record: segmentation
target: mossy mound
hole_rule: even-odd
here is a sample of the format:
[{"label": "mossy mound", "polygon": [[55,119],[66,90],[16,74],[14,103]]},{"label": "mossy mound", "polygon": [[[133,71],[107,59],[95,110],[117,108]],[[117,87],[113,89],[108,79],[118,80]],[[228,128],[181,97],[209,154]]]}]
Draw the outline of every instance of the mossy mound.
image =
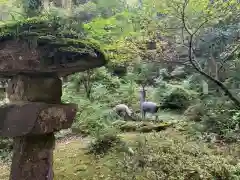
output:
[{"label": "mossy mound", "polygon": [[153,131],[158,132],[164,130],[172,124],[162,123],[158,123],[160,124],[152,125],[144,126],[137,129],[138,132],[146,133],[153,132]]},{"label": "mossy mound", "polygon": [[[95,41],[91,39],[81,38],[75,33],[69,30],[69,31],[64,30],[63,26],[57,18],[51,18],[47,16],[41,16],[39,17],[35,17],[24,20],[12,22],[7,22],[0,26],[0,44],[1,48],[0,55],[5,63],[1,62],[0,67],[1,71],[8,69],[17,71],[19,69],[31,71],[35,70],[41,71],[41,69],[46,69],[46,67],[51,67],[49,71],[61,71],[58,69],[64,65],[65,71],[68,67],[70,63],[69,67],[78,66],[78,69],[74,68],[74,72],[84,71],[84,70],[105,65],[107,62],[106,57],[99,44]],[[11,57],[5,55],[10,51],[13,55],[17,54],[18,56],[13,58],[18,59],[21,55],[21,61],[25,62],[15,70]],[[13,47],[23,47],[17,50]],[[33,55],[33,50],[38,51]]]},{"label": "mossy mound", "polygon": [[113,124],[114,126],[118,128],[123,132],[141,132],[146,133],[155,131],[158,132],[162,130],[164,130],[172,125],[172,123],[156,123],[156,124],[149,122],[131,122],[130,121],[123,123],[124,122],[114,123]]}]

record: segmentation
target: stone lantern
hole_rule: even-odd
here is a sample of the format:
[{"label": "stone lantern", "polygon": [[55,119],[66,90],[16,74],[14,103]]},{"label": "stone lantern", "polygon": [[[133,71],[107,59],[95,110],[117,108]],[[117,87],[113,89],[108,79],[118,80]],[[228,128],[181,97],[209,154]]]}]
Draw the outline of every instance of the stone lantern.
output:
[{"label": "stone lantern", "polygon": [[0,136],[13,138],[14,141],[12,162],[10,176],[10,180],[53,180],[53,171],[52,167],[53,161],[53,151],[55,143],[54,132],[71,127],[76,114],[77,108],[76,104],[65,104],[61,103],[62,89],[62,82],[60,78],[73,73],[102,66],[106,64],[106,60],[104,54],[97,45],[88,40],[79,39],[61,31],[61,27],[57,20],[42,16],[43,17],[36,17],[26,20],[0,26],[0,77],[10,79],[6,91],[9,102],[7,105],[0,107]]}]

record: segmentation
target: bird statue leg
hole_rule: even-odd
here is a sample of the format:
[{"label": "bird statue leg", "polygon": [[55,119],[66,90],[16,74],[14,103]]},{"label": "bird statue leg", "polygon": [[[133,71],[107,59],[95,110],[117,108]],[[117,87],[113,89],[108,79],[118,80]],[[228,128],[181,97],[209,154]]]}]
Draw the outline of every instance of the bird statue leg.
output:
[{"label": "bird statue leg", "polygon": [[142,114],[142,119],[145,120],[146,112],[144,110]]}]

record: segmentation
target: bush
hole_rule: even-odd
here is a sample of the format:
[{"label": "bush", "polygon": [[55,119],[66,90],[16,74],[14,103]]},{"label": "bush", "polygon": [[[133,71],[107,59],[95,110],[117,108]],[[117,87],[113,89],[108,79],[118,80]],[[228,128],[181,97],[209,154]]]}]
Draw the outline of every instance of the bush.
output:
[{"label": "bush", "polygon": [[85,107],[84,111],[80,113],[80,111],[77,115],[76,120],[72,127],[74,131],[84,135],[90,135],[95,136],[95,134],[108,127],[112,125],[111,124],[114,120],[113,118],[112,120],[108,109],[101,109],[98,105],[92,106],[90,105],[89,107]]},{"label": "bush", "polygon": [[112,133],[108,132],[108,133],[101,135],[100,135],[90,144],[89,149],[89,153],[91,153],[95,155],[103,155],[105,154],[111,149],[117,145],[121,144],[121,142],[122,142],[120,138],[116,133]]},{"label": "bush", "polygon": [[161,108],[166,109],[180,110],[184,110],[189,107],[190,104],[193,98],[193,94],[189,91],[179,86],[172,86],[172,88],[168,88],[170,89],[164,93],[161,102]]},{"label": "bush", "polygon": [[212,155],[212,151],[202,144],[175,138],[173,139],[163,134],[149,134],[145,137],[141,136],[133,142],[134,146],[134,155],[129,155],[123,154],[120,158],[115,156],[117,164],[109,168],[114,170],[114,177],[117,179],[160,179],[177,180],[181,179],[192,180],[207,180],[211,179],[226,180],[238,180],[239,168],[235,167],[237,161],[225,158],[218,154]]},{"label": "bush", "polygon": [[[63,90],[63,96],[62,98],[64,102],[69,103],[74,103],[78,104],[78,112],[73,125],[72,126],[72,131],[75,133],[79,133],[83,135],[93,135],[97,132],[102,130],[111,125],[113,121],[117,120],[118,117],[113,114],[112,111],[111,107],[108,107],[107,100],[99,102],[92,102],[87,99],[82,94],[78,93],[72,89],[71,84],[66,86]],[[99,97],[103,97],[103,94],[100,94]]]},{"label": "bush", "polygon": [[[239,122],[239,120],[233,118],[233,112],[230,110],[216,109],[212,109],[207,111],[206,110],[206,115],[204,115],[202,119],[204,127],[204,131],[218,134],[222,138],[228,141],[237,141],[240,137],[237,129],[235,128],[238,126]],[[238,137],[237,135],[238,133]]]},{"label": "bush", "polygon": [[[206,101],[201,103],[205,103],[202,113],[203,115],[202,117],[198,116],[201,120],[200,124],[201,128],[195,130],[208,133],[210,134],[213,133],[218,135],[219,137],[220,138],[225,140],[228,142],[234,142],[240,140],[239,129],[239,125],[240,119],[239,110],[234,110],[234,107],[229,102],[224,99],[219,98],[217,99],[209,99]],[[198,127],[200,126],[195,126]]]},{"label": "bush", "polygon": [[105,67],[100,67],[102,68],[95,69],[95,79],[94,77],[95,85],[102,83],[101,84],[106,86],[106,89],[110,91],[111,92],[115,92],[120,86],[120,79],[117,77],[111,75]]},{"label": "bush", "polygon": [[0,141],[0,159],[3,161],[10,161],[12,149],[13,149],[13,143],[12,139],[8,138],[2,138],[1,136]]},{"label": "bush", "polygon": [[8,149],[10,150],[14,147],[12,146],[13,142],[12,139],[8,138],[2,138],[1,136],[0,141],[0,149]]},{"label": "bush", "polygon": [[188,120],[197,122],[201,121],[202,117],[203,117],[205,112],[205,108],[203,104],[199,103],[194,105],[193,105],[187,108],[189,109],[185,110],[184,114],[187,118]]}]

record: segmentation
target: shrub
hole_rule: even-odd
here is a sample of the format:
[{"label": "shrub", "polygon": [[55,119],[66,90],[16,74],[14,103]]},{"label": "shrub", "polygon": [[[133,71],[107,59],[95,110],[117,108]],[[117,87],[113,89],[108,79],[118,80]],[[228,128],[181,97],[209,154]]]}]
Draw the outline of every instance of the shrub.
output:
[{"label": "shrub", "polygon": [[238,180],[239,168],[235,167],[235,164],[231,164],[233,159],[228,159],[218,154],[212,155],[212,151],[202,144],[175,138],[170,138],[163,134],[148,134],[143,137],[143,135],[133,141],[134,147],[134,155],[129,155],[123,154],[120,158],[116,156],[116,165],[112,164],[110,168],[114,170],[114,177],[117,179],[151,179],[153,180],[158,179],[179,180],[177,179],[200,180],[218,179],[221,180]]},{"label": "shrub", "polygon": [[111,92],[115,92],[120,86],[120,79],[117,77],[111,75],[110,72],[107,71],[106,67],[100,67],[102,68],[95,69],[95,76],[94,80],[95,82],[95,86],[98,82],[98,84],[102,83],[101,84],[106,86],[107,90],[109,90]]},{"label": "shrub", "polygon": [[209,99],[202,103],[205,103],[205,107],[203,112],[203,116],[201,118],[201,128],[196,130],[203,132],[210,133],[208,134],[214,133],[218,135],[221,139],[225,139],[228,142],[232,142],[240,140],[239,129],[240,116],[239,115],[239,110],[234,110],[234,108],[229,102],[224,100],[224,99],[219,98],[217,99]]},{"label": "shrub", "polygon": [[12,145],[13,142],[12,139],[8,138],[2,138],[1,136],[0,141],[0,149],[7,149],[11,150],[13,148]]},{"label": "shrub", "polygon": [[189,120],[197,122],[201,121],[201,119],[204,115],[205,111],[205,108],[203,104],[199,103],[194,105],[193,105],[189,107],[187,107],[189,108],[185,110],[184,114],[187,118]]},{"label": "shrub", "polygon": [[118,145],[122,142],[119,136],[115,133],[107,132],[109,133],[105,133],[102,135],[98,135],[100,136],[96,137],[95,141],[92,142],[89,147],[89,153],[91,153],[95,155],[103,155],[105,154],[111,149],[117,145]]},{"label": "shrub", "polygon": [[207,109],[209,110],[204,113],[206,113],[202,118],[206,128],[214,133],[223,134],[225,130],[230,129],[235,129],[236,125],[238,124],[238,120],[233,118],[232,119],[233,114],[232,110],[216,108],[214,109]]},{"label": "shrub", "polygon": [[13,143],[12,139],[8,138],[2,138],[1,136],[0,141],[0,159],[4,161],[10,161],[12,149],[13,149]]},{"label": "shrub", "polygon": [[113,121],[112,119],[109,119],[106,117],[108,114],[107,110],[105,111],[99,107],[97,106],[88,106],[90,107],[86,107],[86,109],[82,112],[77,114],[76,120],[72,127],[74,131],[84,135],[91,135],[93,136],[100,131],[110,126]]},{"label": "shrub", "polygon": [[[84,96],[82,96],[74,91],[69,87],[65,87],[67,88],[64,88],[63,98],[62,98],[64,102],[69,102],[78,104],[78,110],[79,108],[77,115],[75,119],[76,119],[73,125],[72,124],[72,129],[74,133],[79,133],[83,135],[93,135],[97,132],[109,126],[110,126],[113,121],[117,120],[117,116],[116,116],[112,113],[112,109],[109,108],[105,102],[97,103],[99,102],[92,102],[88,100],[84,99]],[[73,94],[75,94],[74,98]]]},{"label": "shrub", "polygon": [[193,94],[189,91],[179,86],[172,86],[172,88],[168,88],[170,89],[164,93],[161,102],[161,108],[165,109],[169,109],[184,110],[190,105],[191,101],[193,98]]}]

